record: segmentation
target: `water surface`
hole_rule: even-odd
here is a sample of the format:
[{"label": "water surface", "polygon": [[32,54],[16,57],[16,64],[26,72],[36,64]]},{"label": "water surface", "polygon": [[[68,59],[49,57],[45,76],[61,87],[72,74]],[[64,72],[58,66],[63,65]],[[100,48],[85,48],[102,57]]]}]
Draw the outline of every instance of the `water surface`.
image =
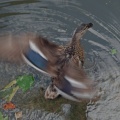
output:
[{"label": "water surface", "polygon": [[[7,33],[11,32],[15,34],[18,34],[22,32],[33,32],[38,33],[43,36],[48,38],[49,40],[57,43],[58,44],[63,44],[68,41],[69,41],[75,28],[82,23],[87,23],[92,22],[94,25],[87,33],[82,39],[81,42],[85,49],[86,60],[85,67],[88,71],[94,80],[98,82],[102,80],[104,81],[108,79],[114,79],[120,75],[120,14],[120,1],[118,0],[115,1],[111,0],[102,0],[98,1],[94,0],[90,1],[78,0],[65,0],[67,1],[61,0],[5,0],[0,2],[0,34]],[[115,53],[111,53],[114,49]],[[0,72],[0,77],[3,74]]]}]

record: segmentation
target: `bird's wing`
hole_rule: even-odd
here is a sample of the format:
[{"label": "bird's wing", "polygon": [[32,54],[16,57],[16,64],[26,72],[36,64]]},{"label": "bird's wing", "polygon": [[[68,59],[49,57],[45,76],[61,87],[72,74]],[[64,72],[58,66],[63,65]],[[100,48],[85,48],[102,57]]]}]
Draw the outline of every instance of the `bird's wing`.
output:
[{"label": "bird's wing", "polygon": [[60,94],[64,97],[68,99],[76,101],[85,100],[89,100],[93,98],[95,94],[95,90],[93,86],[93,82],[89,79],[88,78],[83,69],[81,68],[79,68],[75,66],[70,63],[71,64],[69,64],[63,68],[63,69],[58,78],[55,79],[54,82],[55,87],[59,93]]},{"label": "bird's wing", "polygon": [[[61,49],[60,48],[59,46],[53,43],[52,43],[45,39],[37,35],[33,34],[23,34],[18,36],[10,35],[0,36],[0,58],[3,58],[5,60],[19,62],[24,61],[28,63],[31,66],[40,71],[45,73],[49,73],[51,75],[55,74],[55,72],[56,70],[54,65],[53,64],[56,60],[57,59],[56,54],[57,56],[57,50]],[[53,52],[54,50],[54,54]]]}]

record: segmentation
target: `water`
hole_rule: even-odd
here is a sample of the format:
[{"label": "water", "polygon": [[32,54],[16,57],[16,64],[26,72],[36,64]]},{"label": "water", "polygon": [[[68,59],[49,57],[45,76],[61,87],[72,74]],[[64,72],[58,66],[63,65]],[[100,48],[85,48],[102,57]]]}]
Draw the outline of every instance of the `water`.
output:
[{"label": "water", "polygon": [[[7,32],[11,32],[15,34],[18,34],[22,32],[33,32],[38,33],[43,36],[48,38],[50,40],[55,42],[59,44],[63,44],[68,41],[69,41],[75,28],[82,23],[87,23],[92,22],[94,25],[87,33],[82,39],[81,42],[85,49],[86,60],[85,67],[89,72],[94,80],[98,82],[116,78],[120,75],[120,1],[118,0],[115,1],[111,0],[102,0],[98,1],[94,0],[90,1],[78,0],[65,0],[67,1],[61,0],[5,0],[0,2],[0,34]],[[116,53],[111,53],[113,49]]]}]

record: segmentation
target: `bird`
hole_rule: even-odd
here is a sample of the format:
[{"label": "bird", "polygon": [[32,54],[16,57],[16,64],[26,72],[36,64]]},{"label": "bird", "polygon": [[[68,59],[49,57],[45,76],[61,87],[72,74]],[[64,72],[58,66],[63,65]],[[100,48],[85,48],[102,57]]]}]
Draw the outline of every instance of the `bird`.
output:
[{"label": "bird", "polygon": [[95,91],[93,86],[93,82],[89,79],[85,72],[84,67],[84,58],[85,60],[84,54],[84,50],[80,43],[80,40],[87,31],[87,30],[93,26],[93,24],[92,23],[88,23],[86,24],[84,23],[79,26],[75,30],[71,39],[66,45],[58,45],[39,35],[34,33],[24,33],[17,35],[9,34],[0,36],[0,58],[7,61],[21,63],[26,63],[37,70],[51,77],[51,81],[50,85],[46,89],[44,97],[47,99],[54,99],[58,97],[60,95],[67,99],[79,102],[83,100],[89,100],[93,98],[94,98]]}]

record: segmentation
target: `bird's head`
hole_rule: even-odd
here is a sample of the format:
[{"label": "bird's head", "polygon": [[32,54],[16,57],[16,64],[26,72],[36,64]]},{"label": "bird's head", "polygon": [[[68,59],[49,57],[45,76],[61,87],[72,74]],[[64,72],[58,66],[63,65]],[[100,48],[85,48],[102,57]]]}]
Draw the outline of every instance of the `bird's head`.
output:
[{"label": "bird's head", "polygon": [[78,27],[76,29],[73,34],[73,38],[71,39],[76,40],[80,40],[84,34],[85,34],[87,30],[93,26],[93,24],[91,23],[87,23],[89,24],[82,24]]}]

